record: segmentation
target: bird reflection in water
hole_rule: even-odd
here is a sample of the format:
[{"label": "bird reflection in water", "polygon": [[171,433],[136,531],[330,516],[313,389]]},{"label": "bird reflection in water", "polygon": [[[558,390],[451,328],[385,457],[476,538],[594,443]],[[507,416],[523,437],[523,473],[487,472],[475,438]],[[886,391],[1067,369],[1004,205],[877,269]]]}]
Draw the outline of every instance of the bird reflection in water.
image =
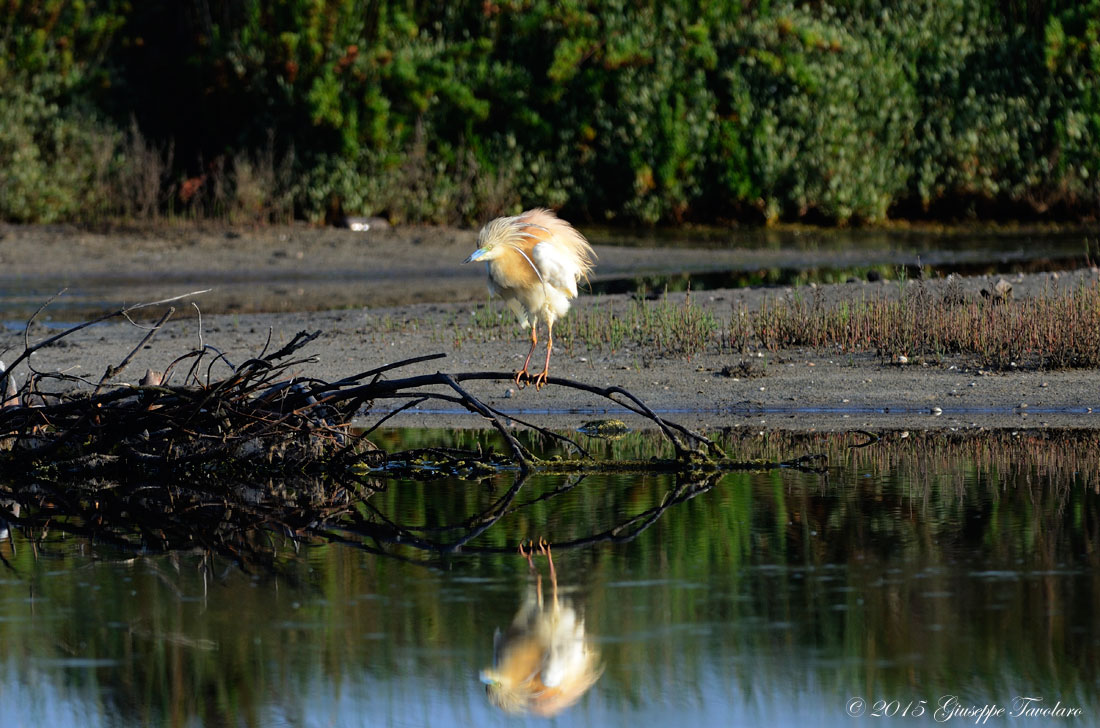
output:
[{"label": "bird reflection in water", "polygon": [[578,701],[600,677],[602,670],[598,653],[586,638],[583,619],[570,603],[559,598],[556,573],[549,547],[543,540],[537,547],[537,552],[545,555],[549,566],[551,593],[549,605],[544,602],[541,576],[533,562],[534,544],[521,545],[520,551],[527,559],[535,581],[528,588],[524,601],[504,635],[498,629],[494,637],[494,665],[481,672],[481,681],[485,684],[488,698],[497,708],[512,714],[532,713],[546,718],[555,715]]}]

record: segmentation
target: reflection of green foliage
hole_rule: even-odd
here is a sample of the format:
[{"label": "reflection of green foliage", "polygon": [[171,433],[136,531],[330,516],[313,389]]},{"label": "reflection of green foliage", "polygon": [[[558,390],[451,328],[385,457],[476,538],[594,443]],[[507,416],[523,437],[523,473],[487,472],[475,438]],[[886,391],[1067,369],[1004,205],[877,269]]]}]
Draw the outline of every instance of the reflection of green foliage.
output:
[{"label": "reflection of green foliage", "polygon": [[[831,465],[828,478],[791,471],[728,474],[710,491],[681,504],[630,543],[558,551],[554,556],[568,595],[582,605],[590,632],[600,641],[607,671],[595,689],[608,701],[642,705],[715,678],[749,703],[770,692],[846,695],[856,688],[894,696],[918,687],[926,699],[946,690],[988,699],[1018,685],[1096,709],[1095,598],[1100,572],[1096,543],[1100,542],[1100,443],[1095,432],[890,436],[864,448],[865,436],[723,433],[722,445],[742,459],[781,460],[807,452],[825,452]],[[348,690],[379,714],[405,696],[399,681],[422,678],[459,697],[470,694],[477,668],[490,659],[493,628],[508,624],[526,586],[527,568],[518,554],[453,555],[422,565],[376,557],[337,543],[294,543],[274,535],[280,570],[252,576],[196,554],[126,558],[88,540],[61,538],[55,529],[32,549],[27,533],[17,530],[12,544],[1,542],[0,642],[9,665],[33,664],[65,690],[84,697],[104,713],[140,724],[224,723],[262,725],[273,705],[294,717],[317,703],[317,690]],[[535,500],[565,482],[562,477],[532,478],[518,499],[532,504],[501,520],[478,543],[503,547],[540,534],[558,543],[659,504],[674,483],[666,476],[599,475],[586,478],[558,499]],[[509,477],[475,483],[391,481],[367,503],[398,523],[440,526],[460,521],[510,485]],[[496,436],[476,432],[390,431],[376,438],[391,447],[490,444]],[[633,434],[621,441],[594,443],[631,457],[644,456],[654,439]],[[118,664],[87,669],[50,663],[51,658],[118,660]]]}]

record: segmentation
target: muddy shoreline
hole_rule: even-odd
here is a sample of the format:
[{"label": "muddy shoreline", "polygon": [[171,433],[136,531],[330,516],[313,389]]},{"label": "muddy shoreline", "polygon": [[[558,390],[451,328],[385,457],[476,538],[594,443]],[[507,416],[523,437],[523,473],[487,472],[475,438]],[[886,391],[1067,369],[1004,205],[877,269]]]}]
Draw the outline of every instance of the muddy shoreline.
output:
[{"label": "muddy shoreline", "polygon": [[[276,347],[301,330],[325,332],[307,350],[317,361],[301,365],[299,372],[331,381],[404,358],[439,352],[447,358],[404,368],[391,376],[436,372],[505,371],[518,367],[527,348],[520,330],[487,340],[466,332],[473,313],[486,299],[482,269],[458,264],[473,246],[474,232],[414,228],[361,237],[346,231],[282,228],[237,232],[180,229],[100,234],[61,229],[7,227],[0,230],[0,281],[28,290],[67,278],[79,283],[103,275],[129,274],[136,280],[113,305],[162,298],[209,286],[215,291],[193,298],[198,307],[180,303],[170,323],[137,355],[119,380],[136,381],[148,368],[161,369],[199,343],[217,348],[234,364],[260,353],[269,340]],[[962,356],[935,365],[897,364],[874,355],[795,350],[749,355],[712,352],[687,359],[626,347],[616,352],[577,344],[554,352],[553,374],[596,385],[626,387],[659,413],[688,426],[712,430],[730,427],[807,431],[1072,427],[1100,429],[1100,375],[1094,370],[987,372]],[[552,427],[571,428],[596,417],[626,418],[618,407],[590,395],[552,386],[538,392],[503,381],[471,383],[470,390],[501,410]],[[147,333],[130,323],[114,321],[85,329],[33,355],[33,366],[40,371],[62,371],[96,381],[108,365],[117,365]],[[757,258],[782,258],[784,251],[597,247],[602,271],[665,269],[705,270]],[[732,307],[754,308],[779,296],[815,296],[826,302],[898,296],[906,283],[860,281],[795,289],[759,288],[704,291],[692,300],[727,318]],[[1094,267],[1008,277],[1016,296],[1039,295],[1095,282],[1100,272]],[[386,424],[439,427],[485,427],[482,418],[458,412],[412,410]],[[24,333],[10,323],[0,334],[0,358],[10,363],[24,347]],[[232,297],[257,289],[272,290],[266,313],[233,306]],[[598,305],[614,312],[630,306],[629,295],[581,296],[576,307]],[[993,285],[995,277],[977,276],[952,283],[970,296]],[[38,323],[29,332],[32,344],[57,330]],[[279,276],[293,278],[294,291],[279,291]],[[390,405],[378,402],[366,425]],[[740,362],[748,361],[749,375],[736,376]],[[218,299],[218,289],[230,288],[230,299]],[[361,306],[365,286],[370,304]]]}]

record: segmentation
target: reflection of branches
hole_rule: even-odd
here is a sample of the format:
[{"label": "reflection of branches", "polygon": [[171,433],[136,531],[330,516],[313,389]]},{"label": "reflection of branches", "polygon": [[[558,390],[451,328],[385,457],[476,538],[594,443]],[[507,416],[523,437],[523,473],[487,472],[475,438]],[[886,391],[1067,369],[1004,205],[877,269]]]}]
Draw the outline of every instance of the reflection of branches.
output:
[{"label": "reflection of branches", "polygon": [[243,484],[196,484],[190,487],[149,484],[130,488],[69,484],[62,486],[44,481],[10,489],[0,488],[5,501],[22,505],[18,516],[0,507],[0,516],[36,541],[46,538],[51,530],[67,533],[130,552],[141,553],[197,548],[234,560],[243,567],[270,565],[278,553],[271,539],[273,534],[296,539],[308,534],[320,524],[339,517],[363,494],[354,494],[346,488],[330,489],[319,483],[302,482],[284,491]]},{"label": "reflection of branches", "polygon": [[711,490],[721,477],[713,474],[700,481],[689,481],[678,483],[675,488],[668,492],[660,504],[629,518],[602,532],[570,541],[550,544],[551,547],[557,550],[582,547],[602,542],[613,542],[620,543],[632,540],[655,523],[670,508]]},{"label": "reflection of branches", "polygon": [[[503,547],[470,545],[473,541],[506,516],[512,515],[541,502],[553,499],[577,488],[589,476],[584,474],[567,480],[561,485],[525,501],[518,501],[518,495],[528,480],[528,474],[519,473],[506,492],[486,508],[452,525],[434,526],[399,525],[372,508],[373,517],[366,517],[360,512],[350,512],[335,524],[336,530],[327,531],[325,535],[362,548],[368,540],[372,545],[367,549],[377,553],[385,553],[384,545],[408,547],[438,555],[460,553],[469,554],[512,553],[519,544]],[[724,470],[714,470],[699,474],[681,473],[676,475],[676,484],[662,499],[661,504],[626,518],[603,530],[573,539],[549,544],[554,550],[579,548],[605,542],[621,543],[632,540],[651,526],[672,508],[710,490],[731,470],[750,471],[765,471],[777,469],[792,469],[823,475],[823,469],[816,464],[821,456],[809,456],[776,463],[761,462],[742,463]],[[442,534],[458,534],[456,539],[445,541],[431,538]]]},{"label": "reflection of branches", "polygon": [[[510,512],[508,507],[514,500],[527,480],[527,476],[521,474],[516,477],[512,485],[505,493],[486,509],[468,518],[460,525],[430,529],[413,526],[401,526],[383,517],[374,509],[375,516],[380,518],[380,522],[365,519],[353,512],[339,524],[341,531],[367,537],[381,543],[395,543],[441,554],[459,552],[471,541],[481,535]],[[460,537],[448,543],[433,541],[419,534],[434,532],[460,532]]]},{"label": "reflection of branches", "polygon": [[[513,552],[516,546],[498,547],[475,543],[503,519],[567,494],[583,484],[588,476],[574,476],[540,494],[521,500],[519,496],[531,478],[518,472],[508,489],[483,508],[448,525],[430,526],[396,522],[373,505],[371,495],[388,487],[383,484],[339,483],[305,480],[260,486],[241,483],[196,483],[189,486],[150,484],[134,487],[102,487],[96,484],[60,486],[44,481],[13,489],[0,488],[1,503],[22,504],[22,514],[10,507],[0,508],[0,516],[36,540],[44,539],[52,529],[136,553],[196,548],[231,559],[245,568],[272,566],[278,557],[274,537],[282,536],[294,543],[317,539],[348,544],[372,553],[401,557],[396,549],[410,549],[434,556]],[[605,542],[624,542],[636,538],[672,508],[712,489],[723,473],[713,472],[695,477],[681,475],[657,505],[588,534],[550,545],[556,549],[578,548]],[[755,463],[741,469],[765,470],[789,466],[783,463]]]}]

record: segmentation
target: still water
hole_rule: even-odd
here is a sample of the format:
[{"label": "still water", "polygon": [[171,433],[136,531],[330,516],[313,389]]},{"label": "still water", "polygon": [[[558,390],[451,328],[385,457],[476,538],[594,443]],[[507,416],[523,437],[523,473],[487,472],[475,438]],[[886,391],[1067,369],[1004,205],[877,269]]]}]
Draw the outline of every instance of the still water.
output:
[{"label": "still water", "polygon": [[[597,294],[633,293],[638,290],[698,291],[751,286],[803,286],[877,277],[1015,274],[1071,270],[1092,265],[1100,253],[1100,239],[1094,226],[1081,228],[1000,229],[964,226],[937,232],[904,229],[728,228],[613,229],[583,228],[596,246],[661,248],[666,254],[645,263],[610,265],[608,255],[589,282],[588,290]],[[325,245],[314,245],[305,265],[282,269],[248,266],[233,271],[212,265],[194,270],[149,268],[131,264],[109,272],[56,275],[47,270],[32,275],[8,276],[0,267],[0,327],[19,332],[47,300],[52,302],[36,319],[40,324],[64,327],[117,310],[123,302],[155,301],[182,291],[207,291],[201,298],[203,314],[310,311],[430,302],[483,300],[485,280],[480,268],[461,268],[456,260],[419,261],[408,271],[379,270],[367,254],[358,268],[326,261]],[[729,267],[700,256],[680,257],[677,250],[740,250],[739,262]],[[456,279],[465,279],[467,287],[452,287]]]},{"label": "still water", "polygon": [[[1100,717],[1100,451],[1096,434],[1004,432],[972,438],[894,434],[864,448],[865,436],[741,436],[727,444],[738,457],[776,461],[820,451],[829,457],[823,472],[759,467],[693,483],[655,474],[540,476],[519,483],[507,472],[477,481],[362,479],[373,491],[327,522],[292,531],[272,522],[250,542],[271,557],[265,565],[189,551],[138,554],[82,534],[62,518],[35,522],[24,508],[0,543],[0,718],[5,726],[445,726],[549,724],[561,726],[810,725],[977,723],[958,710],[1006,709],[985,725],[1096,725]],[[553,618],[562,670],[587,662],[588,677],[550,676],[520,716],[504,712],[485,690],[498,629],[503,671],[514,668],[521,644],[508,627],[522,610],[520,633]],[[559,595],[556,609],[548,559],[536,552],[529,567],[516,544],[541,537],[550,542]],[[1008,719],[1018,695],[1039,699],[1029,709],[1061,707],[1062,715]],[[613,455],[630,455],[652,447],[645,439],[614,445]],[[431,437],[421,433],[386,432],[387,445]],[[574,692],[554,705],[544,697],[570,686]],[[433,547],[461,540],[465,546],[447,554]]]}]

